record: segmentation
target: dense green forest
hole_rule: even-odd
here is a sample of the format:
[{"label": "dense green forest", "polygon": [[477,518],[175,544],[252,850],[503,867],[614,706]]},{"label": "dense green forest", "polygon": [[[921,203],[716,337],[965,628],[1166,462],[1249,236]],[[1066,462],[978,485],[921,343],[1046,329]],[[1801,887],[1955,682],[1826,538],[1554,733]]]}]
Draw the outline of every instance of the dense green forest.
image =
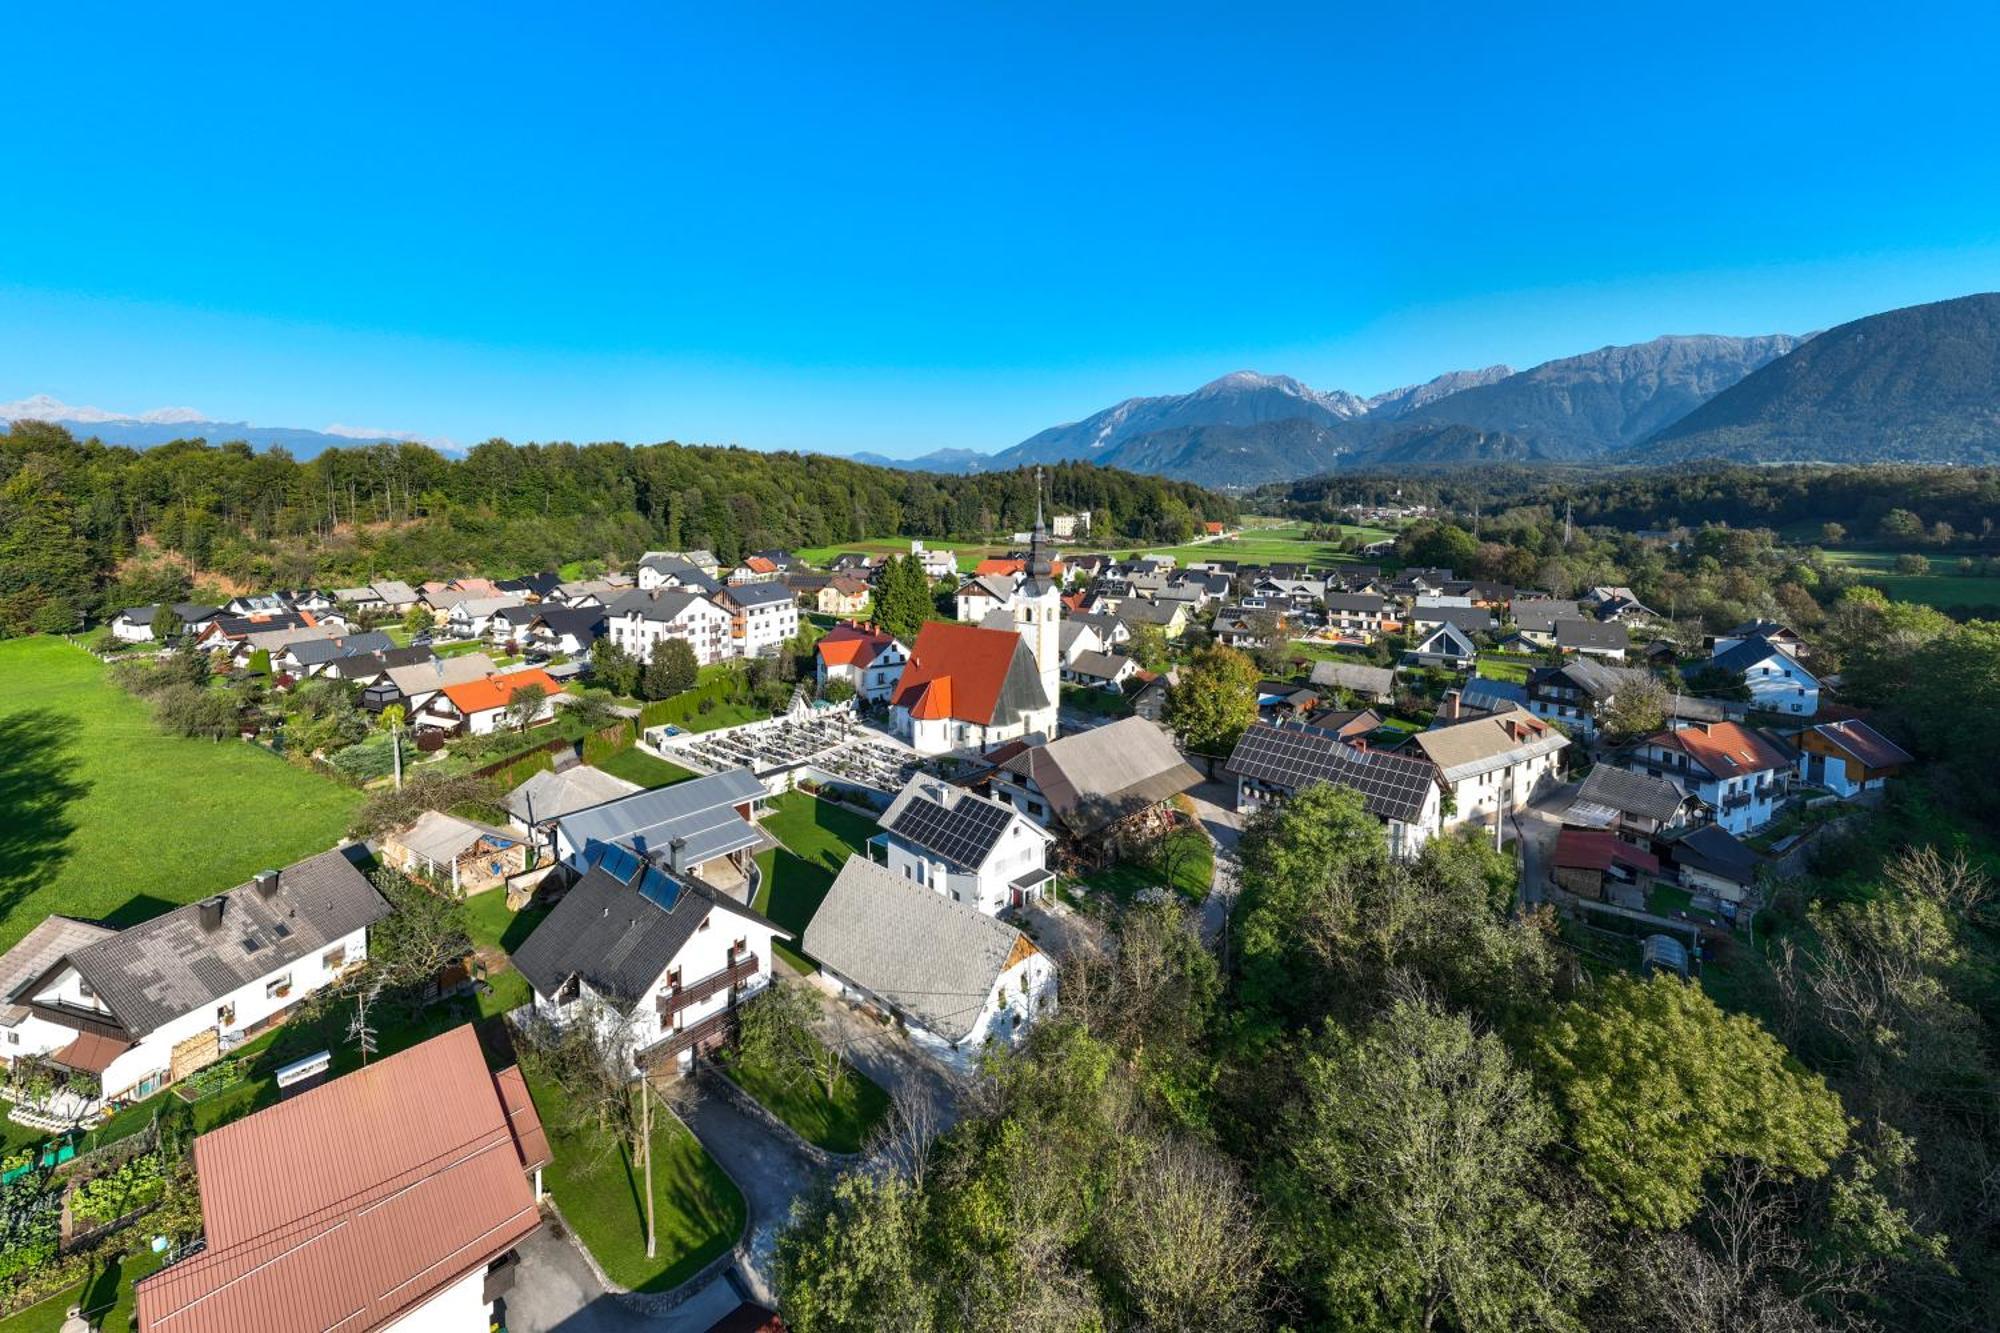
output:
[{"label": "dense green forest", "polygon": [[1632,529],[1666,529],[1710,524],[1795,530],[1839,523],[1858,541],[1874,540],[1891,511],[1914,512],[1928,529],[1943,521],[1961,541],[1989,550],[2000,549],[2000,469],[1902,466],[1772,466],[1700,465],[1667,469],[1512,467],[1400,470],[1394,474],[1331,475],[1261,488],[1250,497],[1250,509],[1315,522],[1332,521],[1343,504],[1384,502],[1400,495],[1400,503],[1438,505],[1460,513],[1495,513],[1514,508],[1572,508],[1577,523]]},{"label": "dense green forest", "polygon": [[[1035,506],[1033,473],[1025,471],[962,476],[897,471],[824,456],[677,445],[483,443],[456,459],[416,443],[329,450],[308,462],[242,445],[181,441],[142,451],[76,439],[61,427],[23,420],[0,437],[0,633],[71,629],[84,616],[173,594],[192,571],[255,587],[350,583],[380,577],[416,579],[463,573],[509,576],[581,560],[628,561],[649,548],[711,548],[725,564],[761,548],[824,545],[883,535],[984,538],[1030,526]],[[1046,499],[1055,511],[1090,510],[1095,531],[1138,543],[1184,542],[1204,520],[1234,518],[1234,502],[1194,486],[1073,463],[1048,469]],[[179,559],[136,574],[126,562],[155,550]]]}]

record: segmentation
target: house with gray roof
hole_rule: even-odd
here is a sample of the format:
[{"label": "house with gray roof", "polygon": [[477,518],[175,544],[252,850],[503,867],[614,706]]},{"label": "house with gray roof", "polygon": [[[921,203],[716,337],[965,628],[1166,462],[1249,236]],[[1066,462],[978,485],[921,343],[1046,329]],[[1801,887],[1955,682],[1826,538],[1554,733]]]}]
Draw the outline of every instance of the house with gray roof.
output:
[{"label": "house with gray roof", "polygon": [[771,983],[772,940],[792,936],[734,895],[700,877],[671,869],[661,851],[642,852],[632,845],[598,845],[581,877],[513,955],[513,964],[532,985],[536,1014],[550,1023],[596,1022],[624,1048],[634,1070],[687,1067],[695,1057],[727,1042],[734,1032],[739,1006]]},{"label": "house with gray roof", "polygon": [[1564,823],[1574,827],[1611,830],[1627,840],[1646,846],[1654,835],[1689,822],[1700,805],[1670,781],[1656,775],[1600,763],[1586,776],[1563,816]]},{"label": "house with gray roof", "polygon": [[508,793],[504,801],[510,825],[522,834],[532,834],[539,845],[552,852],[555,822],[561,818],[647,790],[592,765],[577,763],[563,769],[538,771]]},{"label": "house with gray roof", "polygon": [[1323,660],[1313,664],[1310,681],[1314,686],[1344,690],[1369,702],[1386,702],[1394,697],[1394,669],[1357,663]]},{"label": "house with gray roof", "polygon": [[331,984],[367,956],[367,930],[391,910],[356,864],[363,850],[335,848],[134,926],[76,944],[13,987],[5,1000],[28,1010],[42,1039],[10,1050],[10,1055],[47,1057],[67,1093],[94,1108],[142,1098],[214,1061],[302,1000]]},{"label": "house with gray roof", "polygon": [[1058,830],[1094,864],[1115,853],[1120,828],[1144,825],[1174,798],[1202,781],[1164,730],[1144,717],[1133,716],[1034,746],[1026,746],[1000,760],[993,779],[994,794],[1044,827]]},{"label": "house with gray roof", "polygon": [[1036,1020],[1053,1012],[1058,1002],[1054,962],[1016,928],[939,894],[858,855],[847,860],[804,932],[803,947],[845,995],[879,1008],[904,1024],[918,1048],[952,1069],[969,1070],[989,1045],[1010,1046],[1020,1041]]},{"label": "house with gray roof", "polygon": [[[109,627],[112,638],[124,643],[142,643],[155,641],[154,623],[161,609],[159,604],[126,608],[111,620]],[[204,604],[184,602],[169,604],[168,608],[179,622],[182,634],[198,638],[209,625],[221,615],[220,608]]]},{"label": "house with gray roof", "polygon": [[1441,784],[1451,797],[1452,809],[1443,822],[1447,829],[1469,823],[1481,826],[1524,807],[1535,797],[1559,781],[1559,755],[1570,741],[1550,723],[1520,708],[1509,712],[1456,723],[1439,722],[1413,738],[1416,748],[1437,767]]},{"label": "house with gray roof", "polygon": [[395,645],[388,635],[379,631],[366,631],[312,639],[295,640],[272,654],[272,669],[296,677],[311,677],[323,674],[334,662],[394,650]]},{"label": "house with gray roof", "polygon": [[676,876],[697,878],[748,901],[754,894],[756,878],[755,853],[776,845],[757,825],[767,793],[762,783],[746,768],[738,768],[630,794],[558,817],[554,823],[554,848],[557,859],[580,873],[597,861],[603,847],[623,846],[656,861]]}]

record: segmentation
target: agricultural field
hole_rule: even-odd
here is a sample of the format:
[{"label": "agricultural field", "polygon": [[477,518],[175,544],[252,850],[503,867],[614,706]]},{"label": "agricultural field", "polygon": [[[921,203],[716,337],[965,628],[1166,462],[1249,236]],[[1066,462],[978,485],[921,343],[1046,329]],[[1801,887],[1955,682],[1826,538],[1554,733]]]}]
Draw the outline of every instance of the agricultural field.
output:
[{"label": "agricultural field", "polygon": [[[1828,562],[1856,571],[1868,582],[1879,586],[1894,600],[1926,604],[1937,607],[1967,606],[2000,608],[2000,578],[1958,575],[1954,573],[1902,574],[1893,571],[1898,553],[1847,549],[1825,551]],[[1956,558],[1928,554],[1936,569],[1951,570]]]},{"label": "agricultural field", "polygon": [[344,832],[361,795],[238,740],[212,742],[167,736],[155,728],[146,705],[113,685],[100,661],[59,638],[33,637],[0,643],[0,804],[0,950],[9,947],[49,914],[58,913],[128,925],[243,882],[262,868],[285,865],[332,846]]},{"label": "agricultural field", "polygon": [[[1358,561],[1359,557],[1339,551],[1336,544],[1305,539],[1306,524],[1258,522],[1252,518],[1242,533],[1213,541],[1199,541],[1177,546],[1167,546],[1089,541],[1060,547],[1057,552],[1106,552],[1122,556],[1135,552],[1173,556],[1180,564],[1212,558],[1257,563],[1300,563],[1322,566]],[[908,553],[910,538],[881,537],[823,547],[801,548],[794,553],[809,564],[823,565],[845,551],[889,556]],[[1017,547],[1007,542],[972,542],[925,539],[927,548],[953,551],[962,572],[971,572],[982,558],[1006,555]],[[1394,532],[1376,527],[1344,525],[1342,533],[1366,543],[1389,538]]]},{"label": "agricultural field", "polygon": [[[794,555],[813,566],[824,566],[839,555],[852,552],[880,556],[905,555],[909,553],[911,539],[906,537],[877,537],[827,546],[795,549]],[[986,543],[930,539],[922,539],[927,549],[954,552],[961,572],[970,573],[982,559],[1006,554],[1013,548],[1007,543]]]}]

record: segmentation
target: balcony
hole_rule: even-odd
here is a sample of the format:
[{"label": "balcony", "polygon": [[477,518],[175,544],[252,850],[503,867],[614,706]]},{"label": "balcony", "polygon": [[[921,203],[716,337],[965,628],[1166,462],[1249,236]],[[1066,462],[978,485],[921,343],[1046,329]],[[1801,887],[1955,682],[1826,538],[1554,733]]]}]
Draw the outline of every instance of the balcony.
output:
[{"label": "balcony", "polygon": [[670,1024],[675,1014],[692,1005],[697,1004],[756,976],[759,969],[758,959],[754,953],[746,952],[742,958],[689,985],[685,985],[658,998],[657,1007],[662,1025]]},{"label": "balcony", "polygon": [[737,1014],[734,1008],[721,1011],[707,1019],[666,1037],[639,1053],[638,1062],[642,1067],[652,1067],[675,1059],[683,1053],[717,1044],[734,1034]]}]

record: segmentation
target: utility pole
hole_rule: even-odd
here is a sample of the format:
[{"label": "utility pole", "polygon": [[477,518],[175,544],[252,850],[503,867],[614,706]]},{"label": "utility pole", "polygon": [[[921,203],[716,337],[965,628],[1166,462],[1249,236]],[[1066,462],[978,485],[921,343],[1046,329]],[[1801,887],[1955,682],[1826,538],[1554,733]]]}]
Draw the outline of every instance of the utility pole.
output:
[{"label": "utility pole", "polygon": [[656,1256],[656,1235],[655,1202],[653,1180],[653,1148],[651,1118],[651,1096],[650,1074],[642,1070],[641,1079],[641,1130],[644,1141],[644,1179],[647,1219],[647,1255],[649,1259]]}]

